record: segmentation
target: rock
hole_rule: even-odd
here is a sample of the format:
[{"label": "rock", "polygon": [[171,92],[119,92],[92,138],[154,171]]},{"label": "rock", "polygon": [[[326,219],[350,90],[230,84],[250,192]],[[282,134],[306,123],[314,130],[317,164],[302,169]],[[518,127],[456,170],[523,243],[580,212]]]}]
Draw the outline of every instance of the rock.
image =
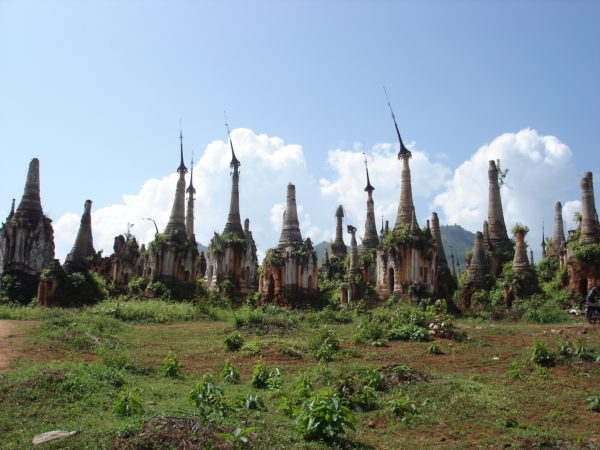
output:
[{"label": "rock", "polygon": [[32,445],[38,445],[47,442],[55,440],[61,440],[69,437],[74,435],[78,433],[78,431],[70,431],[57,430],[48,432],[35,436],[32,440]]}]

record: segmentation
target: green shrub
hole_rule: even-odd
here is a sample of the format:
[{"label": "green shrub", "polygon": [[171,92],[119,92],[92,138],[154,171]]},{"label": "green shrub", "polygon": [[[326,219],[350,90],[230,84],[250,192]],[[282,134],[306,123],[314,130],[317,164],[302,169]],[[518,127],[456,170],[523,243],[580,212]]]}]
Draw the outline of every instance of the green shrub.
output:
[{"label": "green shrub", "polygon": [[283,342],[277,342],[276,345],[277,349],[284,355],[291,357],[291,358],[302,359],[304,356],[302,349],[290,344]]},{"label": "green shrub", "polygon": [[353,430],[355,429],[353,423],[355,420],[349,409],[341,403],[340,399],[333,393],[329,391],[323,391],[314,395],[303,403],[295,419],[298,431],[301,432],[306,439],[313,439],[330,441],[335,439],[346,431],[346,428]]},{"label": "green shrub", "polygon": [[260,364],[253,368],[251,383],[252,387],[259,389],[278,389],[281,384],[281,374],[279,369],[277,368],[270,370],[266,367]]},{"label": "green shrub", "polygon": [[162,371],[161,372],[164,377],[173,378],[181,378],[181,372],[179,363],[177,357],[174,352],[169,352],[169,354],[164,358],[163,363]]},{"label": "green shrub", "polygon": [[134,296],[141,297],[143,296],[145,291],[146,285],[145,281],[143,277],[133,277],[129,282],[127,286],[129,294]]},{"label": "green shrub", "polygon": [[114,406],[114,413],[122,417],[134,415],[142,413],[144,409],[141,402],[139,395],[141,391],[136,388],[131,389],[123,390],[118,394],[117,400]]},{"label": "green shrub", "polygon": [[231,433],[216,433],[216,437],[217,436],[231,443],[233,449],[238,449],[245,445],[249,442],[248,436],[254,429],[254,427],[251,427],[244,429],[238,427]]},{"label": "green shrub", "polygon": [[257,308],[253,308],[248,305],[245,305],[235,312],[234,321],[236,328],[240,329],[244,329],[255,334],[262,335],[274,332],[287,332],[296,328],[299,322],[297,313],[290,309],[277,306],[272,304],[268,304]]},{"label": "green shrub", "polygon": [[245,398],[243,403],[243,407],[246,409],[251,410],[257,410],[262,411],[266,410],[266,408],[262,399],[256,395],[252,394],[248,394]]},{"label": "green shrub", "polygon": [[357,376],[360,383],[365,386],[368,386],[377,391],[381,391],[385,390],[385,383],[383,378],[378,368],[374,367],[368,367],[358,371]]},{"label": "green shrub", "polygon": [[369,343],[378,346],[384,346],[387,342],[388,334],[386,324],[372,319],[363,319],[358,327],[358,332],[352,338],[353,342],[359,344],[365,344]]},{"label": "green shrub", "polygon": [[228,360],[221,370],[220,373],[223,380],[229,383],[236,384],[240,382],[240,371],[236,368],[235,368]]},{"label": "green shrub", "polygon": [[443,351],[442,350],[439,346],[435,344],[431,344],[428,348],[428,352],[431,354],[436,355],[443,355]]},{"label": "green shrub", "polygon": [[530,347],[530,361],[538,365],[545,367],[550,367],[555,365],[556,361],[555,355],[551,352],[544,343],[537,341]]},{"label": "green shrub", "polygon": [[263,346],[261,342],[256,339],[246,343],[242,346],[241,351],[244,355],[249,356],[260,356],[262,353],[262,348]]},{"label": "green shrub", "polygon": [[389,337],[391,340],[414,341],[425,341],[429,338],[429,334],[428,329],[421,326],[413,325],[402,325],[393,328],[389,333]]},{"label": "green shrub", "polygon": [[395,415],[402,418],[402,422],[408,421],[417,414],[417,409],[415,404],[408,396],[404,396],[390,401],[389,406],[390,411]]},{"label": "green shrub", "polygon": [[223,341],[228,350],[232,351],[236,351],[242,348],[244,341],[242,335],[237,331],[235,331],[226,337],[224,341]]},{"label": "green shrub", "polygon": [[310,336],[308,348],[312,356],[319,361],[331,361],[336,351],[339,351],[339,339],[333,330],[322,329],[315,332]]},{"label": "green shrub", "polygon": [[600,412],[600,397],[596,395],[591,395],[593,396],[589,396],[586,400],[587,405],[587,409],[592,411],[599,412]]},{"label": "green shrub", "polygon": [[228,405],[222,389],[214,383],[214,376],[208,373],[197,383],[193,387],[188,396],[198,410],[200,418],[205,421],[212,416],[223,417],[230,409]]}]

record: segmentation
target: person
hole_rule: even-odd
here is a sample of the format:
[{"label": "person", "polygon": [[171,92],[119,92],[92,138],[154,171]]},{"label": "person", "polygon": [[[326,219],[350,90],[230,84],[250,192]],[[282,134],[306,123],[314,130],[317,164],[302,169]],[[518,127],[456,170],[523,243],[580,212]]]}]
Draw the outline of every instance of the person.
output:
[{"label": "person", "polygon": [[599,293],[600,295],[600,290],[598,286],[595,286],[589,290],[587,295],[585,299],[584,308],[586,311],[591,303],[596,303],[598,296]]}]

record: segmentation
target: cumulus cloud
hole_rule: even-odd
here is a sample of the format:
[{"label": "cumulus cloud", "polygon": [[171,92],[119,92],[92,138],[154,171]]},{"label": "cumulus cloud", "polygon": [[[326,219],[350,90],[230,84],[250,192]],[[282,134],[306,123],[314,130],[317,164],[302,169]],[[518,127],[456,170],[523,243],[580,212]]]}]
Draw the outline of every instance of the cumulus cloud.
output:
[{"label": "cumulus cloud", "polygon": [[[363,235],[366,216],[366,203],[367,195],[364,191],[366,184],[366,178],[363,153],[359,150],[345,150],[337,149],[328,152],[328,164],[335,172],[335,178],[331,180],[324,178],[320,180],[321,192],[324,197],[334,199],[343,205],[346,213],[345,222],[357,227],[359,236]],[[377,228],[381,226],[381,216],[390,221],[390,226],[393,227],[399,202],[401,162],[397,158],[397,147],[389,143],[381,143],[375,145],[366,155],[371,183],[375,188],[373,195],[375,204]],[[421,227],[430,215],[425,203],[444,186],[451,173],[450,169],[440,163],[432,162],[427,154],[414,149],[415,144],[411,143],[408,147],[413,151],[410,163],[413,188],[413,197]]]},{"label": "cumulus cloud", "polygon": [[[240,182],[240,207],[242,220],[247,216],[261,256],[278,241],[285,202],[287,184],[292,181],[296,186],[298,213],[303,238],[309,237],[316,243],[333,238],[335,229],[334,213],[338,204],[343,204],[346,212],[345,222],[357,226],[359,236],[363,236],[366,211],[365,175],[363,150],[366,154],[374,196],[378,229],[382,215],[394,225],[400,193],[400,162],[397,158],[397,145],[380,142],[367,151],[358,144],[349,150],[335,149],[327,152],[327,163],[333,174],[317,181],[308,172],[303,149],[300,145],[285,143],[283,139],[240,128],[231,132],[236,153],[242,164]],[[472,231],[479,230],[487,215],[488,160],[500,158],[502,167],[509,169],[502,195],[506,222],[509,228],[517,221],[530,226],[529,241],[537,252],[541,238],[541,221],[545,220],[547,235],[551,234],[554,201],[563,201],[565,228],[572,226],[573,211],[580,210],[579,201],[572,201],[579,178],[572,161],[572,153],[568,146],[552,136],[542,136],[536,130],[525,129],[518,132],[503,134],[477,150],[453,172],[447,166],[443,155],[430,155],[417,149],[415,143],[408,144],[413,156],[410,162],[414,197],[419,222],[422,227],[432,211],[438,211],[442,223],[459,224]],[[161,179],[150,179],[143,184],[137,194],[124,195],[121,203],[94,210],[92,216],[95,247],[111,254],[114,237],[125,232],[129,223],[134,224],[133,232],[141,242],[148,243],[154,238],[154,224],[142,218],[154,218],[161,232],[168,221],[178,175],[174,172]],[[226,220],[229,206],[231,181],[229,164],[231,159],[229,143],[217,139],[207,145],[194,168],[196,235],[198,242],[207,244],[215,231],[221,232]],[[70,211],[55,222],[57,257],[63,259],[73,244],[79,223],[81,211]],[[174,168],[177,163],[177,149],[174,149]]]},{"label": "cumulus cloud", "polygon": [[[318,205],[313,205],[312,200],[318,197],[319,187],[307,170],[301,145],[287,144],[280,138],[255,133],[250,130],[239,128],[231,133],[237,157],[242,163],[240,181],[240,206],[242,221],[247,216],[250,220],[250,227],[261,253],[268,248],[277,244],[279,228],[275,228],[269,224],[273,208],[285,203],[286,187],[289,182],[296,184],[298,205],[306,211],[301,222],[310,226],[302,232],[304,237],[309,236],[315,241],[322,240],[325,236],[319,227],[311,224],[322,222],[312,218],[313,213],[319,215]],[[153,218],[162,232],[166,225],[172,205],[178,175],[174,172],[161,179],[151,179],[145,182],[137,194],[124,195],[121,203],[92,211],[92,221],[95,249],[104,249],[104,254],[110,254],[115,236],[127,231],[127,223],[135,224],[132,230],[140,242],[149,243],[153,238],[155,231],[154,224],[142,218]],[[207,145],[201,157],[194,167],[194,185],[196,189],[195,218],[195,231],[198,242],[207,244],[212,237],[214,231],[221,232],[226,221],[230,200],[231,179],[229,166],[231,155],[229,143],[217,139]],[[69,212],[55,222],[57,257],[63,259],[73,244],[77,231],[80,216],[76,213]],[[174,152],[174,168],[177,163],[177,152]]]},{"label": "cumulus cloud", "polygon": [[[483,222],[487,217],[488,187],[487,168],[490,160],[500,160],[502,169],[508,169],[506,184],[501,190],[505,220],[509,230],[517,221],[526,224],[531,229],[528,239],[536,253],[540,246],[542,221],[546,222],[546,230],[552,229],[553,211],[555,201],[565,201],[577,184],[578,176],[572,160],[572,153],[568,146],[553,136],[542,136],[536,130],[525,129],[515,133],[506,133],[496,138],[492,142],[481,147],[466,161],[456,169],[453,176],[447,183],[444,191],[433,198],[432,207],[442,210],[444,222],[452,224],[457,223],[472,231],[481,230]],[[568,215],[572,202],[566,202],[569,206],[564,213],[565,219],[569,219]]]}]

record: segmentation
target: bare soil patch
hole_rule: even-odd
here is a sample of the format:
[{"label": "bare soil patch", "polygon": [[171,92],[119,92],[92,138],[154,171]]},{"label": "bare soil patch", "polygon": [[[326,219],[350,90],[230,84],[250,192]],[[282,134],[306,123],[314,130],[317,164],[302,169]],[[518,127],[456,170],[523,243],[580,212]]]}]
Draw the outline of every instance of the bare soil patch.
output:
[{"label": "bare soil patch", "polygon": [[23,339],[26,334],[24,330],[25,326],[40,323],[36,321],[26,321],[0,320],[0,372],[4,372],[12,361],[19,357],[28,356],[24,351]]}]

